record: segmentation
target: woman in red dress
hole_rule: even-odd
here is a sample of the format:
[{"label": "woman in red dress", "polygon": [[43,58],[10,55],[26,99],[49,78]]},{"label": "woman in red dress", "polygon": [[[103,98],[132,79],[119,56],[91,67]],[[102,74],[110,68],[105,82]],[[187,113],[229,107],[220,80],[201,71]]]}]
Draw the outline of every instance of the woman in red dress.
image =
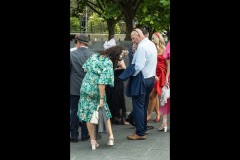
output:
[{"label": "woman in red dress", "polygon": [[166,75],[166,64],[165,60],[163,56],[164,53],[166,48],[164,39],[160,33],[156,32],[152,35],[152,40],[153,42],[156,46],[158,53],[157,59],[156,74],[155,78],[154,87],[149,97],[149,102],[148,109],[147,120],[148,122],[151,118],[151,114],[154,108],[156,112],[156,114],[155,122],[160,122],[160,116],[159,101],[159,97],[161,94],[161,90],[165,83]]}]

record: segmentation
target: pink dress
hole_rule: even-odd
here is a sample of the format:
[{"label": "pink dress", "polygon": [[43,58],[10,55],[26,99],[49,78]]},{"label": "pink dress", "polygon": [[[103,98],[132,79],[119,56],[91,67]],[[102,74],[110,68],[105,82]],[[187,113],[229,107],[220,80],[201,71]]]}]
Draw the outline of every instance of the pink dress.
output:
[{"label": "pink dress", "polygon": [[[170,113],[170,99],[171,98],[167,99],[167,102],[164,106],[160,107],[160,113],[162,114],[166,114]],[[169,41],[166,47],[166,49],[163,55],[163,56],[166,60],[170,60],[170,41]],[[170,74],[168,78],[168,79],[170,83]]]}]

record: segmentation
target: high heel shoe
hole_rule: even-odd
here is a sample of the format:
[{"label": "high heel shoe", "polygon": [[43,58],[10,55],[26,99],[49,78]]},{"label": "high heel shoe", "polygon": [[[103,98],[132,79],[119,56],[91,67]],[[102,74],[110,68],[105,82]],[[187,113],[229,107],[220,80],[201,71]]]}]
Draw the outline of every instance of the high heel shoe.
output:
[{"label": "high heel shoe", "polygon": [[91,140],[91,144],[92,150],[95,150],[98,146],[99,148],[99,144],[95,141],[97,140]]},{"label": "high heel shoe", "polygon": [[162,126],[157,130],[167,132],[167,126],[163,127]]},{"label": "high heel shoe", "polygon": [[114,144],[114,138],[113,137],[109,137],[109,139],[107,145],[109,146],[113,146]]}]

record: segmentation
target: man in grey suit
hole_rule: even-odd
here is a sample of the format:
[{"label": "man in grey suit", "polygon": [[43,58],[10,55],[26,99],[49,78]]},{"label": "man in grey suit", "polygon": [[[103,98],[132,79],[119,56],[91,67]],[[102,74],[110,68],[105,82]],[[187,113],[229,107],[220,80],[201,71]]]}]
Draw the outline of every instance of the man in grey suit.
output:
[{"label": "man in grey suit", "polygon": [[[82,82],[83,79],[86,73],[84,71],[82,67],[82,66],[86,61],[93,53],[93,52],[88,49],[89,39],[88,37],[82,34],[77,34],[75,37],[76,49],[71,51],[70,52],[70,132],[71,134],[70,141],[75,143],[78,142],[78,137],[79,133],[78,131],[79,123],[79,119],[77,115],[78,109],[78,104],[80,97],[80,90]],[[82,121],[81,126],[81,140],[83,141],[89,139],[88,131],[86,126],[86,122]]]}]

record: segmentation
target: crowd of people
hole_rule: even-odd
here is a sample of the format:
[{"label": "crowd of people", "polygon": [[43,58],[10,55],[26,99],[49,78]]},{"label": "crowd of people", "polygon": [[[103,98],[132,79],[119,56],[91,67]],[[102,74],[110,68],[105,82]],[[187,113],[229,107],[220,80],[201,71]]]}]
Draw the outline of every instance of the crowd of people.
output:
[{"label": "crowd of people", "polygon": [[[108,134],[108,140],[107,145],[114,146],[114,136],[111,124],[118,124],[125,125],[130,123],[136,128],[134,134],[126,136],[130,140],[143,140],[147,138],[148,130],[153,128],[153,126],[147,126],[148,122],[152,119],[152,113],[154,109],[156,113],[154,121],[161,124],[157,130],[167,132],[167,118],[170,111],[170,97],[164,105],[160,105],[161,97],[163,90],[161,88],[166,87],[170,88],[170,40],[166,46],[163,36],[158,32],[153,33],[151,41],[149,38],[148,32],[144,29],[135,28],[131,33],[132,46],[128,49],[116,44],[114,37],[104,43],[104,50],[99,52],[94,52],[88,49],[89,40],[88,36],[81,34],[75,35],[75,48],[70,49],[70,141],[77,143],[79,136],[79,123],[81,126],[81,141],[90,140],[91,147],[94,151],[99,145],[96,140],[98,139],[99,126],[105,128],[104,132]],[[103,112],[104,122],[99,124],[92,124],[91,120],[93,113],[99,106]],[[125,100],[125,95],[132,98],[132,112],[127,116]],[[129,64],[127,68],[123,58],[128,55],[129,59]],[[126,88],[123,86],[126,79],[128,82]],[[162,123],[161,121],[162,114]]]}]

